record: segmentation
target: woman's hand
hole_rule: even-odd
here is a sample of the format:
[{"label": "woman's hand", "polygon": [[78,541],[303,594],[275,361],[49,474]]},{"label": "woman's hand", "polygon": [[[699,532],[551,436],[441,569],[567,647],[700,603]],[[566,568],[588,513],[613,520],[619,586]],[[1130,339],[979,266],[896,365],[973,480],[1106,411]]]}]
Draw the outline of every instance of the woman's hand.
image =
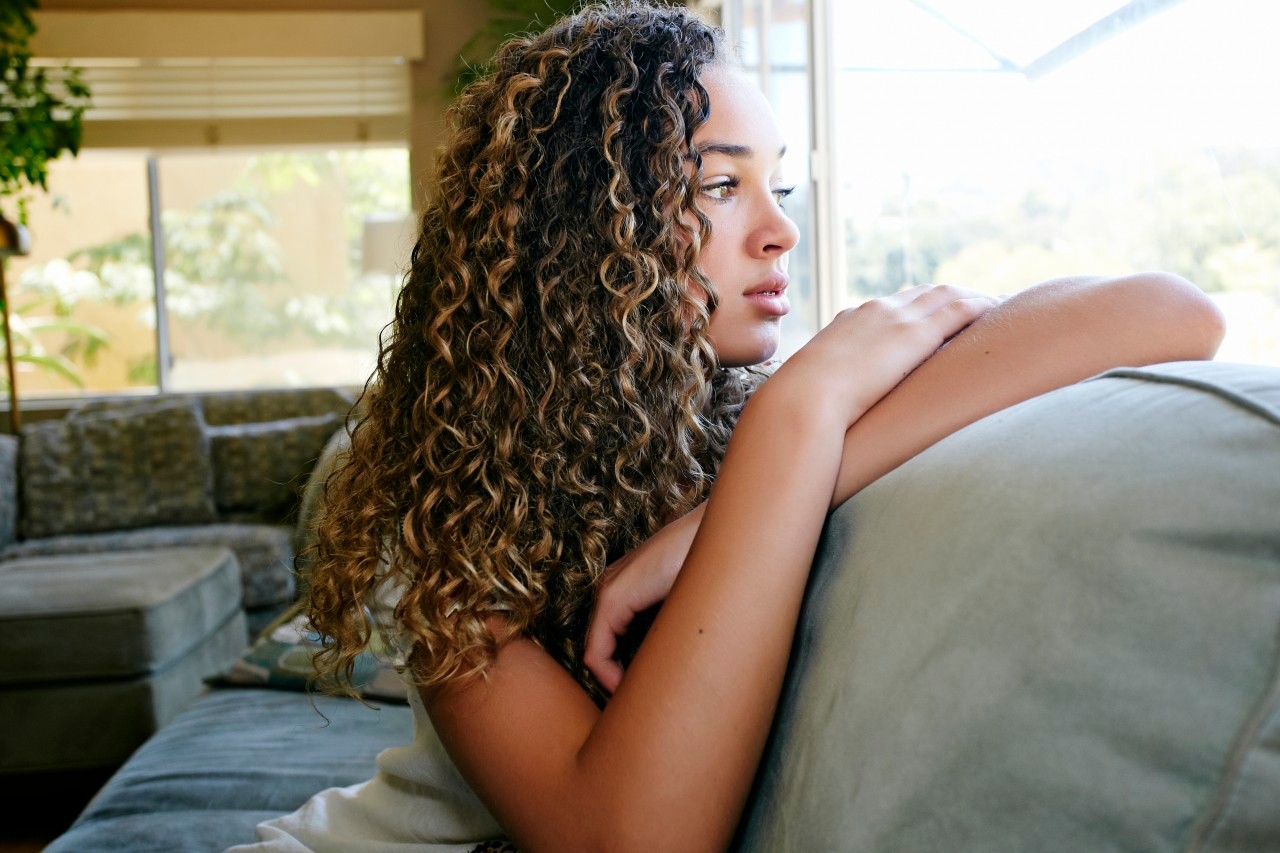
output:
[{"label": "woman's hand", "polygon": [[[854,380],[849,422],[855,420],[954,335],[1002,300],[972,291],[948,286],[921,285],[843,312],[779,371],[795,381],[809,370],[808,381],[814,381],[824,396],[839,387],[840,380]],[[624,673],[618,645],[637,616],[665,599],[680,571],[699,526],[705,504],[663,528],[642,545],[610,566],[600,587],[588,631],[584,656],[585,666],[608,692],[615,692]]]},{"label": "woman's hand", "polygon": [[886,297],[870,300],[857,307],[840,312],[832,322],[782,365],[768,384],[801,382],[814,392],[843,406],[845,421],[851,425],[957,333],[1002,301],[998,298],[954,286],[919,285]]},{"label": "woman's hand", "polygon": [[584,664],[609,694],[617,689],[623,674],[622,662],[617,655],[620,640],[624,637],[636,616],[665,599],[681,569],[702,518],[705,502],[685,515],[668,524],[639,546],[609,566],[599,588],[586,639]]}]

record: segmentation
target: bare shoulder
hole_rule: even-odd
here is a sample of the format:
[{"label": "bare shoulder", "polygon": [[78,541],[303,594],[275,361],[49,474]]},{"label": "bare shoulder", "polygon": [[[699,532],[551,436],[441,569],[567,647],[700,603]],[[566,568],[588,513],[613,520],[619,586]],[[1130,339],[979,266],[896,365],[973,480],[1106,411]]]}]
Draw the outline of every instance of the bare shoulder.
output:
[{"label": "bare shoulder", "polygon": [[502,642],[492,667],[482,676],[421,691],[425,707],[445,747],[468,783],[497,819],[520,844],[536,850],[552,839],[568,837],[564,828],[554,825],[554,816],[564,812],[555,806],[570,796],[578,754],[600,713],[586,693],[548,653],[527,637],[512,637]]}]

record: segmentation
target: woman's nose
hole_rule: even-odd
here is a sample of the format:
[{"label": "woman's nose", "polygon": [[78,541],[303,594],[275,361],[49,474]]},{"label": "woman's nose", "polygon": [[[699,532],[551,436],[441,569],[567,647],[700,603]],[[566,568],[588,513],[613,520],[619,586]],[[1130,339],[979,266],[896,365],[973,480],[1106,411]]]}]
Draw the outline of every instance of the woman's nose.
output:
[{"label": "woman's nose", "polygon": [[800,237],[798,228],[782,208],[771,196],[767,205],[763,209],[761,214],[762,218],[753,237],[754,248],[762,257],[784,254],[794,248]]}]

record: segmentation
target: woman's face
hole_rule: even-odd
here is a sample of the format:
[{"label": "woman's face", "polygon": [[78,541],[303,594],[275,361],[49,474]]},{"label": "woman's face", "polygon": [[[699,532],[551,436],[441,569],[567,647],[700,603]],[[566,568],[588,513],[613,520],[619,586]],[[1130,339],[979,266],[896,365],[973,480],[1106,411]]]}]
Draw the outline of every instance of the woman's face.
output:
[{"label": "woman's face", "polygon": [[712,223],[712,236],[701,248],[699,266],[715,287],[720,300],[710,319],[708,337],[722,367],[758,364],[770,358],[778,348],[781,318],[791,309],[785,293],[787,285],[787,254],[796,244],[800,233],[780,205],[791,189],[781,184],[780,167],[785,146],[770,107],[758,89],[742,73],[726,68],[712,68],[701,79],[710,99],[710,117],[692,138],[703,159],[703,184],[699,207]]}]

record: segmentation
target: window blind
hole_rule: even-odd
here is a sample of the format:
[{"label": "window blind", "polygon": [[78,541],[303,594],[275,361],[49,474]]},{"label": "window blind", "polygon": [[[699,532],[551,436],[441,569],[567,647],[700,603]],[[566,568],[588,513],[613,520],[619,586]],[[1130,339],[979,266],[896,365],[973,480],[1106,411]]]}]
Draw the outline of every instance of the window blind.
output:
[{"label": "window blind", "polygon": [[83,69],[94,99],[85,117],[85,147],[159,148],[220,145],[290,145],[408,141],[410,95],[409,61],[421,56],[421,20],[418,12],[342,13],[41,13],[35,53],[53,76],[67,60]]}]

